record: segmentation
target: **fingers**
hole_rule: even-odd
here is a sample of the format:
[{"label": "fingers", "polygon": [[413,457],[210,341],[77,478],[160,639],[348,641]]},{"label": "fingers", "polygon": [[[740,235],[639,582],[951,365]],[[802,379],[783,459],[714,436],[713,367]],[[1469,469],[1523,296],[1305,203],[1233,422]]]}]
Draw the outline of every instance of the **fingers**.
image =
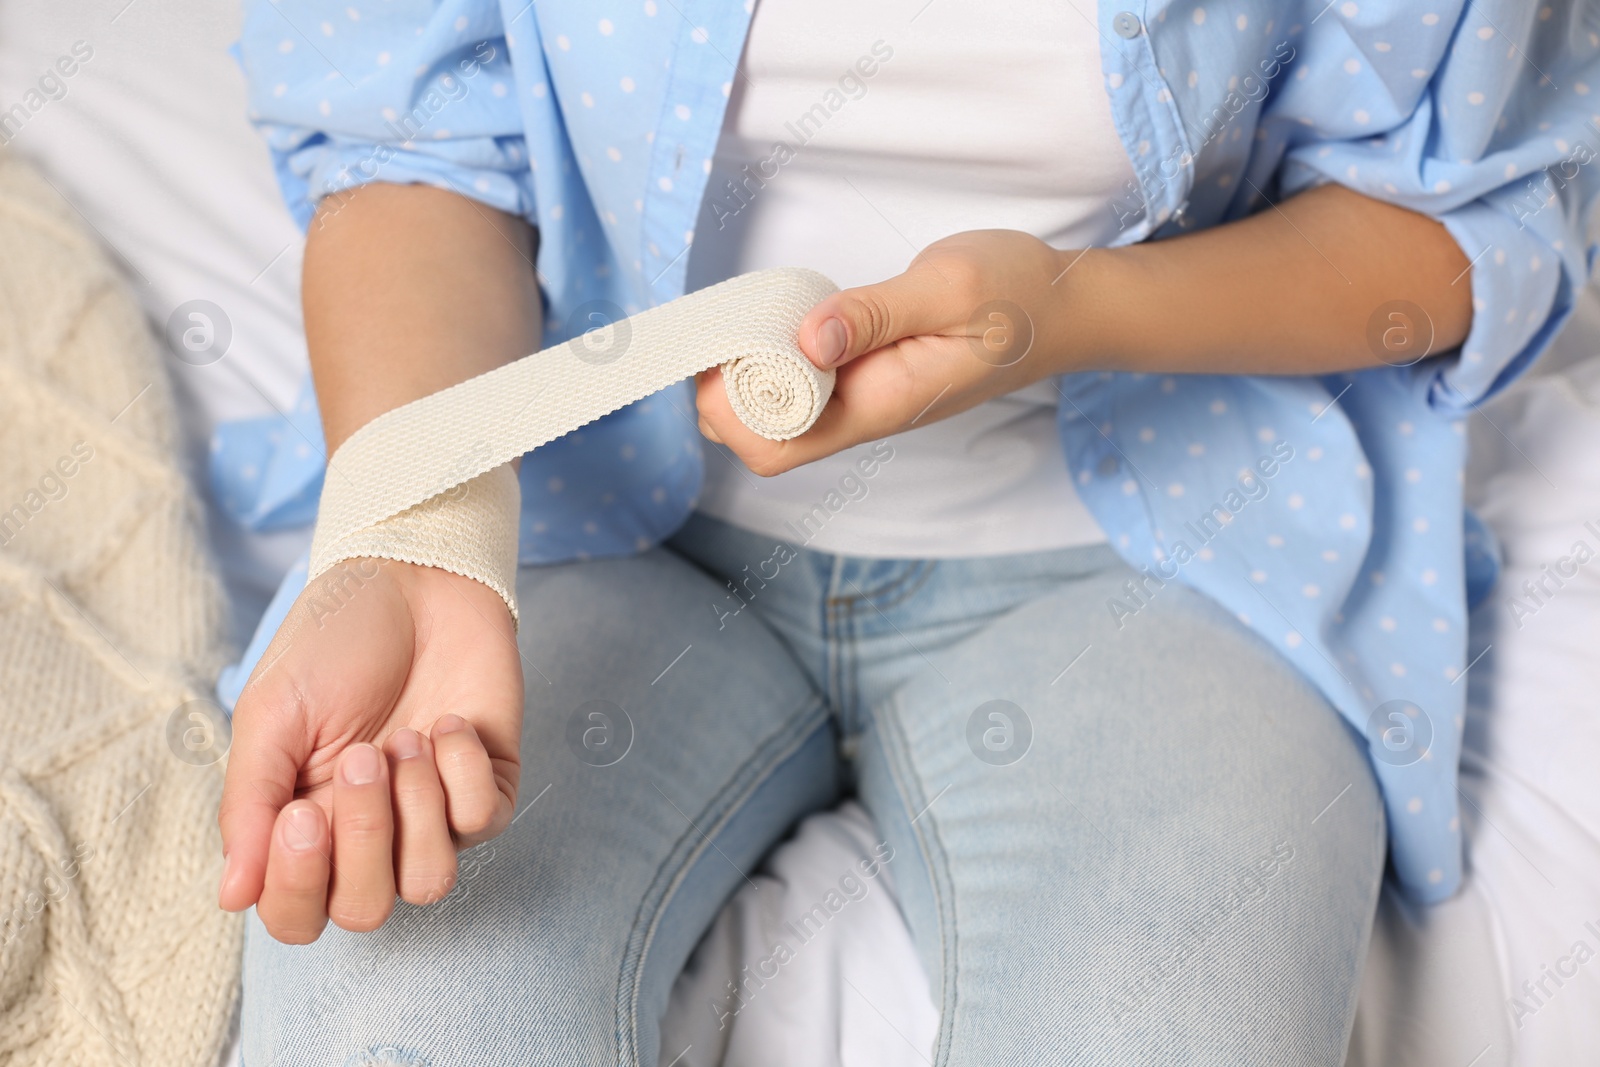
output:
[{"label": "fingers", "polygon": [[919,370],[918,358],[924,347],[917,338],[896,343],[866,360],[859,360],[842,369],[833,395],[814,425],[804,434],[785,441],[769,441],[743,424],[732,410],[718,367],[705,372],[697,383],[697,405],[702,433],[730,449],[753,473],[767,478],[859,444],[880,439],[904,430],[945,394],[962,395],[963,389],[950,388],[956,380],[941,373],[937,364]]},{"label": "fingers", "polygon": [[361,932],[377,929],[392,911],[395,897],[394,860],[394,831],[387,761],[375,746],[362,743],[349,746],[340,756],[333,782],[332,873],[327,916],[342,929]]},{"label": "fingers", "polygon": [[445,793],[437,774],[428,738],[406,727],[396,732],[385,746],[391,762],[392,791],[396,822],[394,862],[400,897],[411,904],[424,905],[443,899],[453,887],[456,876],[456,848],[448,826]]},{"label": "fingers", "polygon": [[696,402],[701,433],[715,443],[727,445],[754,473],[764,476],[781,472],[806,461],[798,456],[801,450],[818,442],[839,405],[835,399],[825,407],[819,420],[807,433],[787,441],[772,441],[758,435],[741,422],[729,402],[720,368],[714,367],[696,377]]},{"label": "fingers", "polygon": [[450,714],[442,717],[433,725],[432,736],[435,762],[444,791],[449,825],[462,848],[493,837],[508,825],[511,817],[511,801],[498,785],[489,755],[473,726],[459,715]]},{"label": "fingers", "polygon": [[[435,746],[414,730],[402,728],[386,744],[388,759],[370,744],[352,744],[337,761],[332,788],[332,825],[314,801],[298,800],[286,805],[274,824],[257,912],[271,935],[286,944],[304,944],[316,940],[329,920],[344,929],[362,933],[380,927],[393,911],[397,880],[403,900],[423,906],[447,896],[456,878],[456,845],[447,816],[452,807],[432,757]],[[463,837],[491,836],[504,826],[498,798],[488,756],[472,727],[457,716],[448,716],[435,727],[462,813]]]},{"label": "fingers", "polygon": [[722,382],[720,367],[713,367],[695,376],[695,383],[697,394],[698,428],[704,437],[716,444],[726,443],[715,426],[707,419],[708,401],[720,401],[720,407],[725,408],[730,415],[731,408],[726,399],[726,390]]},{"label": "fingers", "polygon": [[955,306],[962,303],[956,281],[950,277],[950,268],[935,269],[931,263],[916,262],[905,272],[882,283],[848,289],[827,298],[810,311],[800,326],[797,339],[802,352],[820,368],[836,367],[852,359],[907,337],[936,333],[965,320],[966,311]]},{"label": "fingers", "polygon": [[274,939],[290,944],[308,944],[319,936],[327,923],[326,905],[330,867],[329,860],[330,841],[327,822],[321,809],[312,801],[300,800],[287,805],[276,819],[270,842],[270,856],[257,909],[258,916]]}]

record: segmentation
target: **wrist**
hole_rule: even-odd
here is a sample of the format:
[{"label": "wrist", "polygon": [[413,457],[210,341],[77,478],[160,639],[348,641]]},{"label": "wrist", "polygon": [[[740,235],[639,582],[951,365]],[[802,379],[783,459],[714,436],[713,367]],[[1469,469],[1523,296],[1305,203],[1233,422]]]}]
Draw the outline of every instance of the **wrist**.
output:
[{"label": "wrist", "polygon": [[520,508],[520,492],[517,476],[509,462],[472,478],[384,520],[352,532],[327,528],[320,517],[314,537],[308,576],[311,581],[339,562],[351,559],[384,559],[444,571],[477,581],[500,596],[515,622],[517,617],[516,586]]},{"label": "wrist", "polygon": [[1134,331],[1152,311],[1140,295],[1148,291],[1138,279],[1137,258],[1128,247],[1057,250],[1056,279],[1051,287],[1047,352],[1051,375],[1097,370],[1134,371],[1142,369],[1137,363]]}]

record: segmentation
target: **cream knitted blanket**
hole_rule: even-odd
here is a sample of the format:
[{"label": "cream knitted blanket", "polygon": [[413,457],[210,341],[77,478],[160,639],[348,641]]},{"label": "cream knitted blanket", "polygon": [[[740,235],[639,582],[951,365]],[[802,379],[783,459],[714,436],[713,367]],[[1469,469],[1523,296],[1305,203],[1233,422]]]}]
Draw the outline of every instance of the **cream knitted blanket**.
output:
[{"label": "cream knitted blanket", "polygon": [[220,860],[216,820],[226,734],[206,696],[221,660],[222,600],[202,539],[198,506],[177,461],[177,427],[166,372],[141,313],[115,269],[50,185],[26,165],[0,153],[0,1065],[212,1065],[220,1054],[238,990],[242,921],[217,909],[214,895]]}]

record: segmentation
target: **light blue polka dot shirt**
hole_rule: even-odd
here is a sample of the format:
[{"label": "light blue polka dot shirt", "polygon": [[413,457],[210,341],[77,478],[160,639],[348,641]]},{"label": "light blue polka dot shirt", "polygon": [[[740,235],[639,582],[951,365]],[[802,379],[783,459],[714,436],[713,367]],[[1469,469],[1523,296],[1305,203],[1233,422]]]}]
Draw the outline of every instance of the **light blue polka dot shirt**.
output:
[{"label": "light blue polka dot shirt", "polygon": [[[1463,509],[1464,415],[1528,366],[1566,319],[1597,251],[1587,229],[1600,185],[1593,162],[1600,142],[1600,24],[1592,4],[1506,0],[1230,0],[1103,0],[1094,12],[1115,123],[1138,177],[1110,205],[1123,245],[1236,220],[1319,183],[1334,182],[1441,219],[1472,262],[1473,327],[1463,347],[1414,364],[1318,378],[1083,374],[1062,378],[1061,439],[1081,495],[1119,552],[1145,573],[1106,609],[1129,626],[1165,581],[1183,581],[1216,598],[1299,668],[1366,738],[1386,801],[1394,876],[1414,900],[1442,900],[1459,885],[1462,853],[1456,782],[1465,700],[1467,598],[1493,580],[1492,545]],[[548,344],[573,336],[573,313],[594,299],[635,311],[681,295],[689,246],[753,4],[702,0],[352,0],[348,7],[300,0],[249,3],[238,53],[291,210],[306,225],[320,196],[369,181],[433,183],[536,223]],[[688,386],[673,387],[525,457],[521,555],[528,564],[629,553],[662,541],[691,510],[701,484],[700,450]],[[308,385],[287,426],[279,418],[225,424],[213,445],[213,490],[245,526],[263,530],[311,522],[324,463],[314,398]],[[230,703],[304,581],[303,565],[288,576],[245,657],[219,686]],[[885,4],[881,34],[890,45],[922,3]],[[1377,317],[1376,333],[1403,320]]]}]

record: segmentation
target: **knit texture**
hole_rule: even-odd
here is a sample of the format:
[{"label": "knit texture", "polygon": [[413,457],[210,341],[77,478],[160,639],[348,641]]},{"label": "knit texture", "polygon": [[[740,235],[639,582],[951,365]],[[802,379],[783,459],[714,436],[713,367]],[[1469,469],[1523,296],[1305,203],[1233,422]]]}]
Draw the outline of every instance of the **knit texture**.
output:
[{"label": "knit texture", "polygon": [[[609,413],[711,367],[721,365],[732,409],[745,426],[773,441],[794,438],[815,424],[832,392],[836,373],[819,370],[798,350],[796,332],[807,312],[838,287],[815,271],[785,267],[743,275],[590,332],[381,415],[353,434],[331,458],[321,498],[308,575],[311,581],[342,560],[374,555],[433,566],[481,580],[503,596],[514,616],[516,507],[507,508],[503,488],[481,484],[479,476]],[[466,485],[468,505],[449,503],[452,489]]]},{"label": "knit texture", "polygon": [[216,817],[228,728],[209,699],[209,682],[223,661],[223,599],[202,538],[199,507],[178,463],[178,432],[169,383],[142,314],[109,259],[83,230],[75,213],[35,170],[0,153],[0,531],[0,1065],[196,1065],[214,1063],[222,1050],[237,995],[242,922],[214,904],[221,852]]}]

